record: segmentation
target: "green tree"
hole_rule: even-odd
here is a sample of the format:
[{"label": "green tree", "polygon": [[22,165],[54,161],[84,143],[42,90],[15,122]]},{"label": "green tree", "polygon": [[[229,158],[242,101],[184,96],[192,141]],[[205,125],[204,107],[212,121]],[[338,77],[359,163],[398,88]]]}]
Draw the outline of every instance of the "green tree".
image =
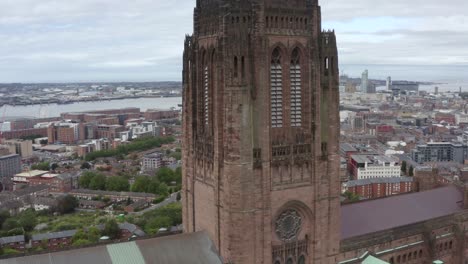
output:
[{"label": "green tree", "polygon": [[111,219],[106,222],[103,232],[103,234],[107,236],[111,239],[116,239],[120,237],[120,229],[115,219]]},{"label": "green tree", "polygon": [[99,239],[101,236],[99,229],[95,227],[90,227],[88,231],[88,240],[93,243],[97,243],[99,240]]},{"label": "green tree", "polygon": [[180,201],[181,199],[181,194],[179,191],[177,194],[176,200],[177,198],[177,201]]},{"label": "green tree", "polygon": [[177,184],[181,184],[182,182],[182,167],[177,167],[174,174],[175,176],[174,180],[175,180]]},{"label": "green tree", "polygon": [[5,210],[1,210],[3,211],[0,211],[0,227],[3,226],[3,225],[7,219],[11,217],[9,212]]},{"label": "green tree", "polygon": [[95,174],[94,172],[86,172],[82,174],[79,179],[79,184],[80,188],[84,188],[85,189],[89,188],[90,183],[93,178],[94,178]]},{"label": "green tree", "polygon": [[149,177],[145,176],[137,176],[131,188],[131,191],[134,192],[141,192],[143,193],[148,192],[148,188],[151,182]]},{"label": "green tree", "polygon": [[62,214],[66,214],[74,212],[75,208],[78,207],[78,200],[74,197],[70,195],[66,195],[66,196],[59,197],[58,200],[57,211]]},{"label": "green tree", "polygon": [[75,243],[76,241],[83,240],[87,240],[87,236],[83,229],[79,229],[72,238],[72,242]]},{"label": "green tree", "polygon": [[409,172],[409,176],[412,177],[414,176],[414,167],[412,166],[410,166]]},{"label": "green tree", "polygon": [[174,180],[175,182],[175,175],[174,171],[169,168],[165,167],[162,167],[157,171],[156,175],[159,181],[168,185],[170,185]]},{"label": "green tree", "polygon": [[2,226],[2,229],[6,231],[7,231],[20,227],[20,226],[19,222],[15,219],[13,218],[9,218],[7,219],[6,219]]},{"label": "green tree", "polygon": [[41,162],[43,163],[38,163],[31,166],[32,171],[33,170],[37,170],[48,171],[50,168],[50,163],[48,162]]},{"label": "green tree", "polygon": [[161,196],[167,196],[169,193],[169,189],[167,185],[168,184],[162,183],[158,187],[156,195],[157,194]]},{"label": "green tree", "polygon": [[167,228],[171,226],[172,222],[171,218],[167,216],[159,216],[157,217],[152,219],[148,221],[145,227],[144,226],[145,230],[149,231],[148,233],[152,234],[156,234],[160,228]]},{"label": "green tree", "polygon": [[21,226],[22,226],[24,230],[28,232],[32,231],[37,224],[37,220],[35,212],[32,210],[27,210],[22,213],[21,214],[18,221],[20,225]]},{"label": "green tree", "polygon": [[95,190],[105,190],[106,188],[106,184],[107,180],[105,175],[101,174],[96,174],[91,180],[89,186],[90,189]]},{"label": "green tree", "polygon": [[115,177],[110,177],[107,179],[106,188],[107,191],[119,191],[119,192],[123,191],[128,192],[130,187],[129,184],[128,180],[123,177],[117,176],[113,176]]},{"label": "green tree", "polygon": [[401,168],[402,172],[406,173],[407,167],[407,162],[405,161],[403,161],[401,165]]}]

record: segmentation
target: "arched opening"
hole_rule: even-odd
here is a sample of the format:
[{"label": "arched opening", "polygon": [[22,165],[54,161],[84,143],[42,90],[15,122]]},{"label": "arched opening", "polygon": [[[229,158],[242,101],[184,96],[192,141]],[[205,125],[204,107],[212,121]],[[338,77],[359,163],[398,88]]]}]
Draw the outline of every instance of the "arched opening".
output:
[{"label": "arched opening", "polygon": [[329,68],[329,59],[330,58],[326,57],[324,63],[325,70],[328,70]]},{"label": "arched opening", "polygon": [[299,258],[297,263],[300,264],[305,264],[306,262],[305,263],[306,260],[304,255],[301,255],[303,256],[299,256],[301,257]]},{"label": "arched opening", "polygon": [[334,66],[335,61],[335,57],[332,57],[330,62],[331,74],[333,76],[335,72],[335,64]]},{"label": "arched opening", "polygon": [[237,78],[238,76],[238,60],[237,56],[234,57],[233,70],[234,78]]},{"label": "arched opening", "polygon": [[241,78],[244,79],[245,79],[245,73],[246,75],[245,68],[245,58],[243,55],[241,58]]},{"label": "arched opening", "polygon": [[290,82],[291,92],[290,96],[291,100],[291,126],[296,127],[300,127],[302,124],[302,81],[301,62],[300,53],[298,48],[295,48],[292,53],[291,57],[290,70]]},{"label": "arched opening", "polygon": [[278,260],[277,260],[273,263],[276,264],[280,264],[282,263]]},{"label": "arched opening", "polygon": [[293,260],[291,257],[287,259],[289,260],[286,261],[286,264],[293,264]]},{"label": "arched opening", "polygon": [[271,57],[270,76],[270,92],[271,114],[271,124],[272,128],[279,128],[283,126],[283,81],[282,76],[281,53],[279,48],[275,48],[273,52]]}]

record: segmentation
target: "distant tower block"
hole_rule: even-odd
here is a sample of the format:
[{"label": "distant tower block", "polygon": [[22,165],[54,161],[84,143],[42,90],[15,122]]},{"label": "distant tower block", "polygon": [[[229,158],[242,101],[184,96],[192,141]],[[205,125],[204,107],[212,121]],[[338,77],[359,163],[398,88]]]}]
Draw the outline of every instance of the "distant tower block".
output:
[{"label": "distant tower block", "polygon": [[437,95],[438,95],[439,91],[439,87],[437,86],[436,85],[434,94]]},{"label": "distant tower block", "polygon": [[366,69],[362,74],[361,82],[360,91],[364,93],[368,93],[369,84],[368,77],[368,70]]},{"label": "distant tower block", "polygon": [[386,82],[386,88],[387,90],[391,90],[392,82],[391,76],[388,76]]}]

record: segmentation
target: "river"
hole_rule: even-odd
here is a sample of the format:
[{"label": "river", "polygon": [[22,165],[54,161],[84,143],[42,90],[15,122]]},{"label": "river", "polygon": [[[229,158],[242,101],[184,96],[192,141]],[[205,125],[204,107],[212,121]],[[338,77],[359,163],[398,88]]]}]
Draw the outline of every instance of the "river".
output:
[{"label": "river", "polygon": [[145,111],[149,109],[169,109],[173,107],[179,109],[178,105],[182,103],[182,97],[170,97],[168,98],[149,98],[129,99],[104,101],[88,102],[82,102],[70,104],[52,104],[17,106],[12,106],[6,105],[0,108],[1,120],[17,117],[35,117],[39,118],[52,117],[56,117],[65,112],[79,112],[95,110],[116,109],[131,107],[137,107],[141,109],[141,111]]}]

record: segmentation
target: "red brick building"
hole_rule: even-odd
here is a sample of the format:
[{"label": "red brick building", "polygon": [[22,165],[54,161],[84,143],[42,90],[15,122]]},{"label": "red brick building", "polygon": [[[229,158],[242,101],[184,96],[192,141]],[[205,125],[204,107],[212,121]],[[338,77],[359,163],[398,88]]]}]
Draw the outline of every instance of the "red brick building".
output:
[{"label": "red brick building", "polygon": [[417,190],[416,185],[413,178],[409,177],[396,177],[392,178],[382,178],[368,179],[349,181],[343,185],[345,191],[347,191],[357,195],[362,198],[367,199],[373,199],[386,197],[400,194],[413,192]]},{"label": "red brick building", "polygon": [[145,120],[150,120],[152,121],[166,119],[171,119],[178,118],[180,111],[174,110],[162,110],[154,109],[150,109],[145,112],[144,111],[144,116]]},{"label": "red brick building", "polygon": [[448,113],[436,113],[435,117],[435,121],[438,123],[445,122],[449,124],[456,124],[456,118],[454,114]]},{"label": "red brick building", "polygon": [[29,128],[31,129],[14,130],[10,131],[6,131],[2,133],[2,138],[6,140],[23,138],[26,137],[31,136],[35,136],[48,137],[48,132],[47,128]]}]

